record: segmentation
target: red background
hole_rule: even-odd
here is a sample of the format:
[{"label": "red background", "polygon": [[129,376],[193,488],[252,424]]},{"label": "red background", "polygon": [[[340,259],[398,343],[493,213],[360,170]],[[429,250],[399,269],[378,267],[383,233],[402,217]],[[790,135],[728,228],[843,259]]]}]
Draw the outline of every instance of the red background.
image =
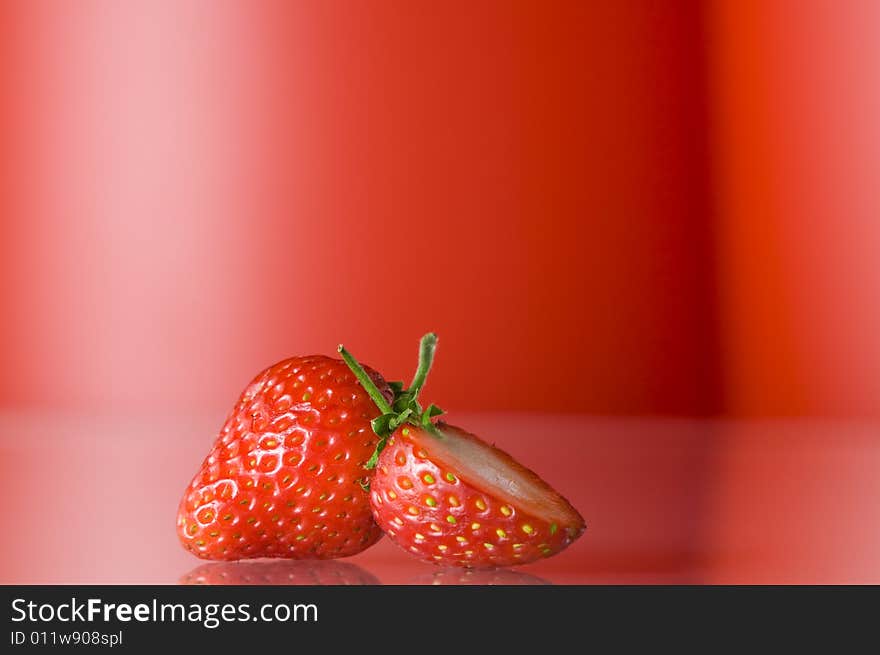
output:
[{"label": "red background", "polygon": [[395,3],[97,2],[60,6],[50,2],[7,4],[0,42],[4,43],[4,306],[16,320],[4,322],[0,347],[4,363],[0,402],[18,406],[133,407],[229,402],[258,368],[293,353],[331,352],[339,341],[393,377],[409,375],[419,335],[430,329],[440,333],[442,348],[430,390],[434,400],[459,409],[519,409],[629,413],[706,414],[721,404],[707,162],[702,22],[695,3]]},{"label": "red background", "polygon": [[[149,439],[152,416],[191,436],[192,468],[242,387],[260,368],[289,355],[333,351],[339,341],[392,379],[410,376],[419,335],[434,329],[442,341],[426,397],[452,411],[494,410],[589,414],[876,419],[880,414],[880,192],[880,4],[867,0],[615,2],[287,2],[36,0],[0,3],[0,404],[9,452],[4,479],[15,494],[41,478],[21,435],[52,433],[52,427],[24,428],[19,416],[74,415],[139,417],[141,429],[119,430],[114,438]],[[804,562],[790,548],[812,542],[823,557],[842,549],[811,517],[829,480],[846,481],[869,456],[828,458],[818,445],[846,433],[871,453],[870,430],[776,428],[760,425],[686,430],[686,465],[636,454],[640,426],[621,427],[630,444],[602,454],[624,478],[596,469],[586,481],[578,464],[597,454],[573,427],[568,444],[584,444],[567,465],[554,464],[528,434],[509,446],[547,475],[590,516],[623,517],[612,540],[600,524],[585,548],[605,548],[612,560],[655,561],[634,547],[684,535],[689,543],[770,545],[789,558],[745,565],[747,573]],[[667,482],[679,522],[652,514],[648,538],[632,526],[652,492],[662,505]],[[46,529],[36,520],[16,551],[24,560]],[[601,480],[640,480],[629,501]],[[860,519],[831,503],[841,536]],[[165,510],[156,510],[156,526],[172,520],[178,472]],[[71,470],[66,450],[54,448],[58,471]],[[768,458],[758,458],[765,435],[777,435]],[[168,417],[211,416],[192,425]],[[526,425],[508,415],[491,425]],[[80,437],[61,434],[72,450]],[[797,490],[773,486],[798,479]]]},{"label": "red background", "polygon": [[871,2],[741,3],[423,3],[90,2],[61,6],[50,1],[2,4],[2,302],[0,403],[8,406],[139,407],[228,402],[256,369],[292,353],[330,352],[339,340],[393,376],[409,374],[416,337],[431,328],[443,338],[431,395],[449,407],[669,414],[876,414],[880,374],[877,249],[880,201],[873,184],[880,159],[877,6]]}]

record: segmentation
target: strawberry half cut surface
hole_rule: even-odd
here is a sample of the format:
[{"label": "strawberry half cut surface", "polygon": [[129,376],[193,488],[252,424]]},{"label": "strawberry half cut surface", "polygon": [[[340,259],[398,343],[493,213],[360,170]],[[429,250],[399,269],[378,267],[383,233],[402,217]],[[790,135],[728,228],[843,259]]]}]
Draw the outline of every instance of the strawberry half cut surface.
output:
[{"label": "strawberry half cut surface", "polygon": [[[377,469],[371,483],[370,501],[376,522],[395,543],[419,558],[439,564],[480,568],[520,565],[560,553],[586,530],[584,520],[569,502],[534,472],[518,462],[507,453],[460,428],[434,420],[442,411],[432,405],[423,411],[416,399],[432,362],[436,339],[432,334],[422,339],[419,369],[410,388],[395,387],[395,400],[390,404],[376,402],[382,415],[371,423],[379,436],[378,453],[371,461]],[[341,348],[344,358],[366,388],[370,385],[369,378],[356,372],[357,362]],[[374,401],[381,395],[367,389]]]}]

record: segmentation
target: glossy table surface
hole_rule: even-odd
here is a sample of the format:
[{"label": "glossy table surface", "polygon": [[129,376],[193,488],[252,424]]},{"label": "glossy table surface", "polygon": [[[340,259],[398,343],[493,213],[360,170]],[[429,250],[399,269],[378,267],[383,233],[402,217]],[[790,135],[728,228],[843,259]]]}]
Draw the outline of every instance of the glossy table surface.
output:
[{"label": "glossy table surface", "polygon": [[576,506],[587,520],[588,530],[580,540],[556,557],[513,570],[465,575],[416,561],[386,539],[362,554],[336,563],[270,562],[213,565],[196,559],[180,547],[174,530],[179,497],[208,449],[224,416],[215,412],[178,416],[53,415],[0,411],[0,492],[3,527],[0,584],[239,582],[300,584],[356,582],[392,584],[470,583],[637,584],[668,583],[880,583],[880,424],[802,420],[741,421],[628,418],[522,414],[460,414],[449,419],[498,444],[546,478]]}]

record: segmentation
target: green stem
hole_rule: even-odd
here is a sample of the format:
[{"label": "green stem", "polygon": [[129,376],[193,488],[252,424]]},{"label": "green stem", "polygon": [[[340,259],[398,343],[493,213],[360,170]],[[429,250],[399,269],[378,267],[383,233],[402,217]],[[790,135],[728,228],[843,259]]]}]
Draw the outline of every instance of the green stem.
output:
[{"label": "green stem", "polygon": [[417,370],[407,391],[412,395],[413,400],[416,400],[425,382],[433,362],[437,344],[437,336],[433,333],[427,333],[420,339],[419,360]]},{"label": "green stem", "polygon": [[432,365],[438,339],[434,333],[428,333],[420,340],[419,363],[411,385],[409,389],[396,388],[393,406],[388,403],[373,381],[353,356],[340,344],[337,349],[344,361],[381,412],[381,415],[371,421],[371,427],[379,438],[373,453],[363,466],[369,470],[376,467],[380,453],[385,448],[389,435],[398,427],[404,423],[408,423],[426,431],[436,437],[442,439],[443,435],[432,422],[433,418],[444,412],[433,404],[423,411],[416,399],[423,386]]},{"label": "green stem", "polygon": [[348,366],[352,371],[360,383],[383,414],[388,414],[393,412],[391,407],[376,385],[363,368],[345,348],[341,343],[337,349]]}]

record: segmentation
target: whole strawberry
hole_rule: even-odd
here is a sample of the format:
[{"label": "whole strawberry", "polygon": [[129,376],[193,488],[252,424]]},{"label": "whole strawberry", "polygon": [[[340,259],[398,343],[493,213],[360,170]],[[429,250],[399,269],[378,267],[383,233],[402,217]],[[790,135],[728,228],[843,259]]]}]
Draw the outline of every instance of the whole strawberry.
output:
[{"label": "whole strawberry", "polygon": [[[288,358],[261,372],[244,391],[180,503],[177,522],[178,535],[184,547],[203,559],[230,560],[261,557],[326,559],[354,555],[376,542],[382,534],[372,517],[366,487],[370,473],[363,467],[380,441],[369,423],[380,413],[344,362],[323,356]],[[368,377],[379,397],[392,398],[391,390],[379,374],[369,370]]]},{"label": "whole strawberry", "polygon": [[586,530],[582,517],[565,499],[537,475],[504,452],[462,429],[432,420],[442,411],[432,405],[423,411],[417,399],[431,365],[437,338],[430,333],[422,339],[418,372],[408,390],[396,389],[396,399],[389,405],[351,355],[340,346],[340,352],[383,413],[372,424],[381,438],[371,462],[377,468],[371,483],[371,504],[376,521],[395,543],[420,558],[440,564],[473,567],[498,567],[524,564],[559,553]]}]

